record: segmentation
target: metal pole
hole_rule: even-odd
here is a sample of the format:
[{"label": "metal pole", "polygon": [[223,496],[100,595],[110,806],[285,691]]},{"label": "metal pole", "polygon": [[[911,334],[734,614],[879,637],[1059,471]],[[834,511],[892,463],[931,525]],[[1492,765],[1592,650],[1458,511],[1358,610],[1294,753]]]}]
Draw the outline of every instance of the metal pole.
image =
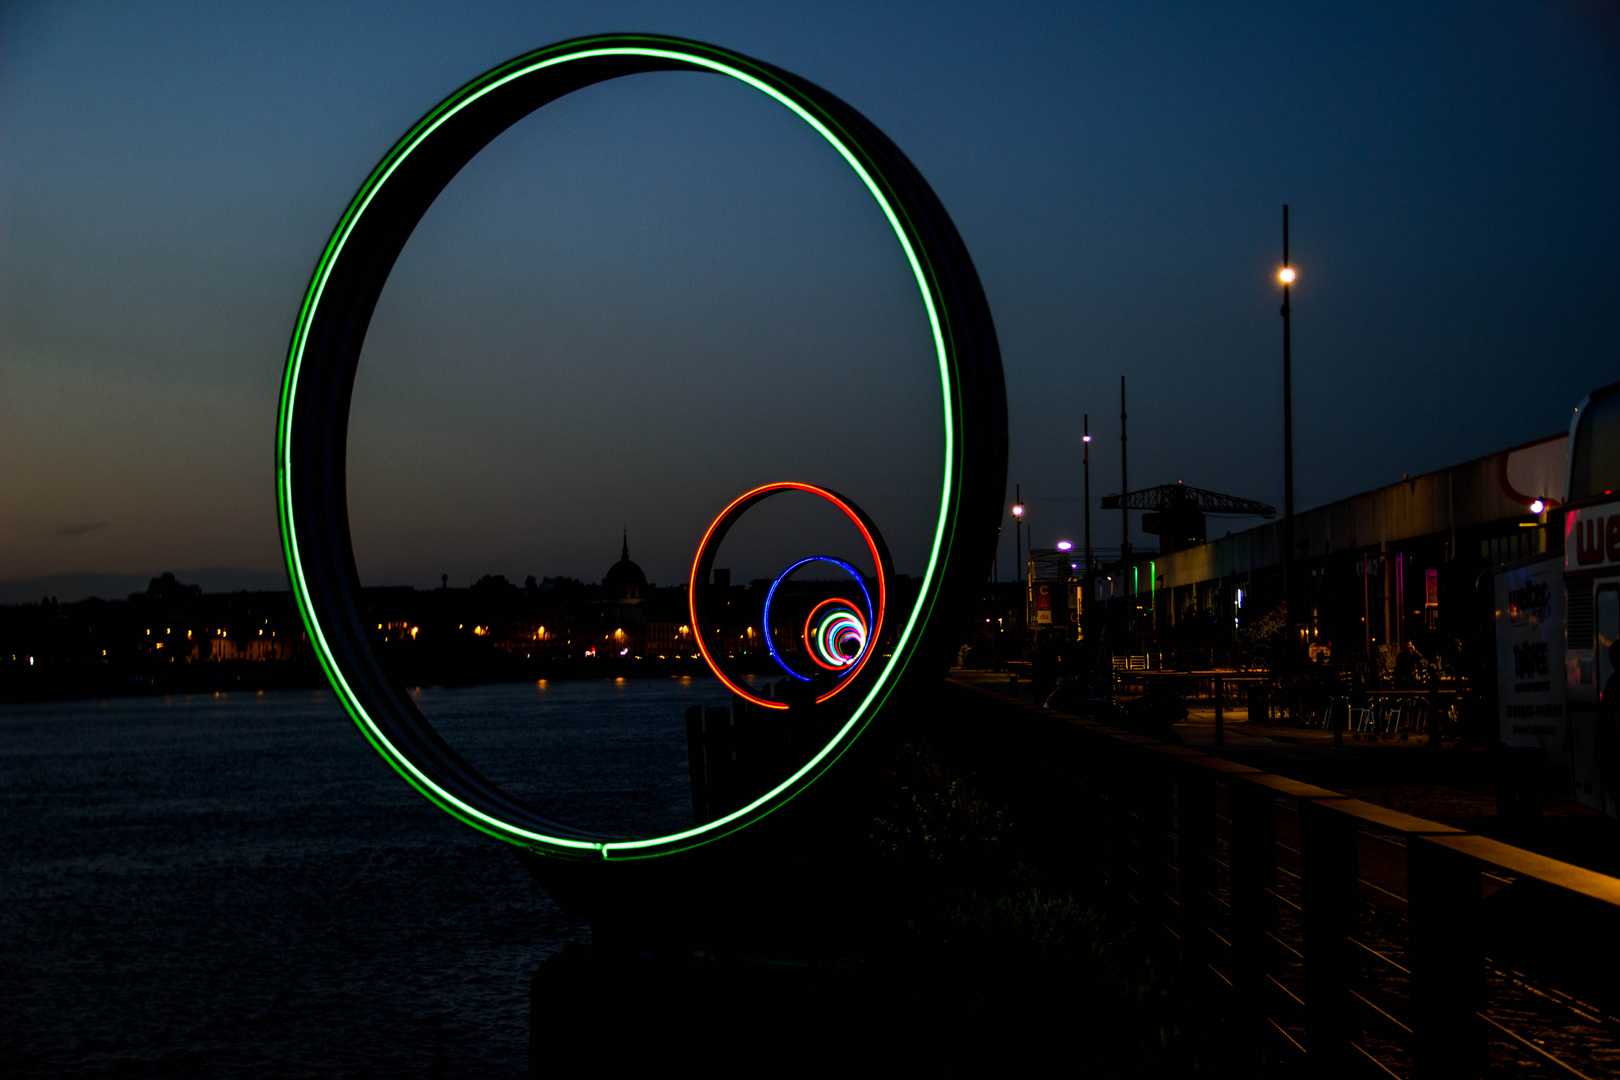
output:
[{"label": "metal pole", "polygon": [[[1291,318],[1290,283],[1284,279],[1281,313],[1283,321],[1283,359],[1285,510],[1283,532],[1284,600],[1293,600],[1294,524],[1295,505],[1294,500],[1291,383]],[[1283,268],[1289,268],[1288,233],[1288,205],[1283,206]],[[1289,627],[1300,624],[1301,615],[1291,604],[1288,619]]]},{"label": "metal pole", "polygon": [[[1121,375],[1121,471],[1122,477],[1120,506],[1122,518],[1122,536],[1120,558],[1121,575],[1130,574],[1130,557],[1128,496],[1129,492],[1128,473],[1126,396],[1125,376]],[[1123,627],[1125,637],[1129,638],[1136,615],[1137,592],[1133,582],[1129,592],[1130,604],[1125,613]]]},{"label": "metal pole", "polygon": [[1086,573],[1088,579],[1093,569],[1093,562],[1090,511],[1089,480],[1089,414],[1085,414],[1083,421],[1084,471]]},{"label": "metal pole", "polygon": [[1122,477],[1121,492],[1122,533],[1121,556],[1122,566],[1128,559],[1130,551],[1129,534],[1129,511],[1127,507],[1126,496],[1129,492],[1127,451],[1126,408],[1126,398],[1125,377],[1121,375],[1121,467]]},{"label": "metal pole", "polygon": [[[1021,533],[1022,515],[1015,515],[1015,572],[1019,573],[1020,592],[1022,599],[1022,618],[1019,634],[1019,642],[1023,642],[1027,633],[1028,619],[1028,591],[1027,576],[1022,571],[1022,550]],[[1015,506],[1021,507],[1021,487],[1015,483]]]}]

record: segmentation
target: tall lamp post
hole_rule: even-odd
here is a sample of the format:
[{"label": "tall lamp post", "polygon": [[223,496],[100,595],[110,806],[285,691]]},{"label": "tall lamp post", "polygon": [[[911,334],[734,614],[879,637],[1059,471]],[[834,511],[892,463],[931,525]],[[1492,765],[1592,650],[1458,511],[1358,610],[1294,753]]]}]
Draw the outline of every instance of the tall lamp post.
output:
[{"label": "tall lamp post", "polygon": [[1120,437],[1121,451],[1121,507],[1122,521],[1121,566],[1125,567],[1129,562],[1131,547],[1129,539],[1129,512],[1124,495],[1129,492],[1128,474],[1126,393],[1125,376],[1121,375],[1121,433]]},{"label": "tall lamp post", "polygon": [[1291,314],[1290,289],[1297,276],[1289,264],[1288,235],[1288,205],[1283,206],[1283,258],[1278,277],[1283,289],[1281,312],[1283,323],[1283,362],[1285,505],[1283,527],[1284,601],[1290,603],[1288,622],[1290,627],[1299,624],[1300,614],[1293,603],[1294,569],[1294,491],[1292,437],[1291,348]]},{"label": "tall lamp post", "polygon": [[[1012,513],[1015,519],[1015,573],[1017,570],[1017,561],[1022,559],[1021,524],[1025,509],[1021,501],[1021,488],[1015,484],[1015,502],[1012,508]],[[1018,574],[1022,599],[1022,616],[1018,640],[1022,642],[1027,631],[1028,617],[1028,606],[1027,583],[1023,574]]]},{"label": "tall lamp post", "polygon": [[1089,448],[1091,440],[1089,433],[1089,414],[1085,414],[1083,420],[1083,445],[1084,449],[1083,464],[1084,469],[1085,535],[1086,577],[1091,574],[1093,567],[1089,486]]}]

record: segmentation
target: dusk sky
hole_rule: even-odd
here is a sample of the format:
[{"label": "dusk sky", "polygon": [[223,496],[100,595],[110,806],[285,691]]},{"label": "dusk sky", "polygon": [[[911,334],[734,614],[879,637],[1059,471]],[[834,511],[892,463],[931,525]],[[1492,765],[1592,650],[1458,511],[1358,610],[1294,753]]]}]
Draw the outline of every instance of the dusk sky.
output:
[{"label": "dusk sky", "polygon": [[[1012,432],[1007,496],[1020,483],[1037,545],[1081,534],[1080,421],[1091,414],[1093,498],[1119,490],[1119,375],[1129,378],[1131,487],[1177,481],[1282,505],[1279,267],[1281,204],[1291,204],[1297,494],[1302,509],[1562,430],[1582,393],[1620,376],[1620,15],[1601,3],[1410,5],[476,4],[0,5],[0,581],[213,568],[210,588],[282,581],[272,482],[274,420],[285,349],[310,271],[353,190],[413,120],[495,63],[556,40],[603,31],[667,32],[733,48],[815,81],[866,113],[919,166],[962,232],[990,299],[1004,358]],[[466,584],[483,573],[601,578],[628,528],[633,555],[657,584],[682,581],[707,521],[736,494],[766,480],[796,479],[840,489],[877,519],[904,573],[921,569],[942,434],[921,306],[878,210],[828,147],[777,105],[719,77],[661,73],[596,86],[546,108],[507,132],[452,183],[408,245],[374,319],[355,394],[348,469],[357,558],[367,584]],[[784,506],[737,535],[735,576],[772,574],[785,550],[841,544],[808,507]],[[1096,544],[1118,544],[1118,514],[1093,514]],[[1010,527],[999,565],[1013,569]]]}]

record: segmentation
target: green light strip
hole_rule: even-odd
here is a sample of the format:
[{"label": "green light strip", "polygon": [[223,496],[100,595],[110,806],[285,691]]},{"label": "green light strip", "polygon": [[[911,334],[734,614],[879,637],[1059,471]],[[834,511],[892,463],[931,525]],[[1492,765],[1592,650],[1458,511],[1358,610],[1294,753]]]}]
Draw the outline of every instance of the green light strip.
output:
[{"label": "green light strip", "polygon": [[[284,551],[296,600],[320,663],[346,711],[376,750],[419,792],[457,818],[499,839],[530,846],[535,843],[577,850],[599,850],[604,857],[645,857],[651,848],[679,848],[728,834],[791,788],[830,767],[887,696],[906,663],[908,650],[927,611],[931,609],[950,517],[956,437],[948,351],[928,275],[897,214],[869,171],[829,126],[802,105],[749,72],[711,58],[670,47],[612,46],[586,49],[527,63],[520,58],[480,85],[466,87],[427,115],[387,154],[351,202],[322,255],[301,310],[284,377],[278,431],[277,482]],[[941,509],[919,597],[887,665],[847,723],[811,760],[754,802],[706,825],[661,837],[625,842],[587,842],[548,836],[515,826],[466,804],[437,784],[389,742],[361,705],[338,666],[313,609],[294,537],[291,480],[294,393],[312,321],[335,263],[361,217],[383,185],[422,142],[461,110],[502,86],[543,69],[577,60],[615,56],[636,56],[675,61],[729,76],[763,93],[785,106],[824,138],[852,168],[878,204],[902,248],[927,310],[942,387],[945,448]]]}]

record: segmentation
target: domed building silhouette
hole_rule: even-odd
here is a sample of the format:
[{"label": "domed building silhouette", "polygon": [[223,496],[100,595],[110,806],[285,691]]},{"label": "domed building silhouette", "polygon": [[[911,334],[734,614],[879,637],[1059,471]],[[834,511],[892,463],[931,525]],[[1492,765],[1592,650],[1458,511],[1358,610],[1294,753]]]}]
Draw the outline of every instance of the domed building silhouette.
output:
[{"label": "domed building silhouette", "polygon": [[624,535],[621,559],[608,570],[602,581],[602,593],[609,602],[625,605],[639,604],[648,597],[648,583],[643,570],[629,558],[627,530]]}]

